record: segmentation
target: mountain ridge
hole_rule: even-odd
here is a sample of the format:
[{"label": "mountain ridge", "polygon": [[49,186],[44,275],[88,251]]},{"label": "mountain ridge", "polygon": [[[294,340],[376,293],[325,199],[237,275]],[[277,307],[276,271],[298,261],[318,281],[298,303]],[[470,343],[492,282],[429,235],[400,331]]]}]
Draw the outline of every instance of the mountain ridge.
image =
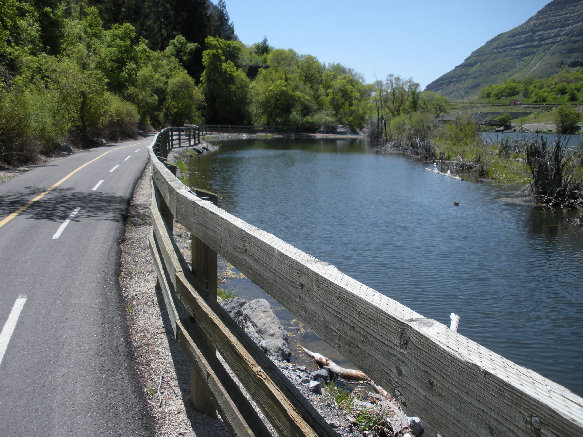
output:
[{"label": "mountain ridge", "polygon": [[556,73],[568,65],[581,59],[583,55],[583,0],[553,0],[525,22],[511,30],[501,33],[470,54],[462,63],[427,86],[426,90],[433,91],[452,99],[474,98],[483,86],[504,81],[509,78],[543,77]]}]

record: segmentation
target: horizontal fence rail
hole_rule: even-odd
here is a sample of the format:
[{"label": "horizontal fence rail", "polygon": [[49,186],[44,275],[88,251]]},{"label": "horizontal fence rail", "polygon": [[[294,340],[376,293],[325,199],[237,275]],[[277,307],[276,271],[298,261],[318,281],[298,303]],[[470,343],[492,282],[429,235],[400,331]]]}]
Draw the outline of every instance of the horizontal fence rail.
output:
[{"label": "horizontal fence rail", "polygon": [[[421,417],[424,422],[444,436],[492,435],[573,436],[583,435],[583,399],[561,386],[496,354],[434,320],[426,318],[274,236],[251,225],[219,208],[208,193],[192,191],[180,182],[164,164],[177,130],[171,128],[158,133],[151,150],[153,231],[150,240],[152,255],[173,329],[193,367],[193,404],[212,415],[216,407],[234,435],[269,433],[217,357],[217,350],[280,435],[336,435],[328,425],[216,302],[216,253],[220,255],[279,302],[325,341],[394,395],[409,412]],[[192,269],[186,264],[171,235],[174,219],[183,225],[192,235]]]}]

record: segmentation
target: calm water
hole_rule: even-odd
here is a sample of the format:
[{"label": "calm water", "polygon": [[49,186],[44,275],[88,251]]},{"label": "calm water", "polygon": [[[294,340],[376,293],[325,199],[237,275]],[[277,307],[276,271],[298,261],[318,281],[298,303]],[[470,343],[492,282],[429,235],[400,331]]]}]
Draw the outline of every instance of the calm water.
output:
[{"label": "calm water", "polygon": [[346,141],[249,140],[222,143],[218,153],[193,158],[190,163],[190,184],[220,193],[222,207],[252,224],[274,234],[302,250],[336,266],[345,273],[412,308],[425,316],[449,325],[449,313],[454,312],[461,316],[460,333],[520,364],[533,369],[583,395],[583,232],[572,227],[569,213],[553,213],[539,208],[501,201],[512,193],[489,185],[455,180],[426,171],[424,164],[399,156],[383,156],[372,153],[360,140]]},{"label": "calm water", "polygon": [[498,143],[504,140],[507,140],[511,142],[526,142],[537,141],[544,139],[547,143],[550,146],[554,144],[558,138],[568,147],[575,148],[583,144],[583,135],[559,135],[551,133],[531,133],[509,132],[500,133],[492,132],[481,132],[480,137],[487,143]]}]

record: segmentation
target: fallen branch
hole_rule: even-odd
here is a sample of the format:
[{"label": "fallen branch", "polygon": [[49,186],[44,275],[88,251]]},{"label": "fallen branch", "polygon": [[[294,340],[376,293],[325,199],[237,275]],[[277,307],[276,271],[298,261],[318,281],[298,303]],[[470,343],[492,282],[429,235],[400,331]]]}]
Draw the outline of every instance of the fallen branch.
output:
[{"label": "fallen branch", "polygon": [[374,389],[378,395],[385,399],[389,400],[394,401],[394,397],[391,395],[385,390],[380,386],[375,383],[371,380],[367,381]]},{"label": "fallen branch", "polygon": [[338,365],[328,358],[318,353],[306,349],[302,347],[305,353],[315,360],[315,362],[322,367],[327,369],[331,372],[345,379],[347,379],[367,382],[376,392],[381,397],[388,400],[394,401],[394,397],[376,383],[364,373],[360,370],[344,368]]},{"label": "fallen branch", "polygon": [[327,369],[331,372],[345,379],[355,380],[360,381],[369,381],[370,379],[366,374],[359,370],[353,369],[349,369],[342,367],[338,365],[328,358],[318,353],[313,352],[306,349],[302,348],[306,353],[315,360],[317,364]]}]

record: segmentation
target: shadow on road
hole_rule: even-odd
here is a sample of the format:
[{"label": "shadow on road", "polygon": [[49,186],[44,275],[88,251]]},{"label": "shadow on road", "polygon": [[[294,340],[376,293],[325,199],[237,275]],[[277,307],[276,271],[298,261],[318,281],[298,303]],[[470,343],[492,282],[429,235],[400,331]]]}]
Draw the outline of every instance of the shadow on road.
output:
[{"label": "shadow on road", "polygon": [[[77,206],[81,208],[81,212],[75,221],[81,217],[120,222],[124,221],[128,202],[124,197],[100,192],[82,192],[66,188],[57,188],[19,214],[27,219],[57,221],[65,220]],[[24,187],[21,191],[0,197],[0,219],[16,211],[30,200],[43,191],[40,187]]]}]

